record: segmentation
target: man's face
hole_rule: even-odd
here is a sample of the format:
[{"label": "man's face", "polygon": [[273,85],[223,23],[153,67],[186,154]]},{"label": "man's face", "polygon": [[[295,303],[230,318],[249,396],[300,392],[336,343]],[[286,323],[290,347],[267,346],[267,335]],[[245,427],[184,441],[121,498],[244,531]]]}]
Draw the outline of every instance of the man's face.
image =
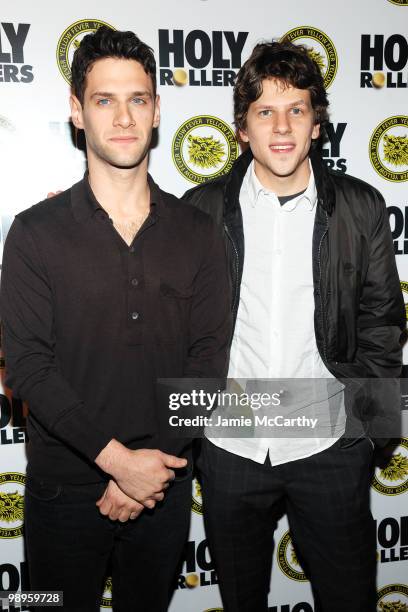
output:
[{"label": "man's face", "polygon": [[96,159],[111,166],[122,168],[131,168],[140,164],[146,157],[150,144],[153,127],[157,127],[159,123],[159,99],[154,97],[152,80],[146,73],[141,64],[134,60],[115,58],[103,58],[94,63],[87,75],[83,105],[75,96],[71,96],[72,119],[75,126],[85,131],[89,161]]},{"label": "man's face", "polygon": [[262,95],[249,106],[245,128],[240,130],[240,135],[243,141],[248,142],[254,155],[256,172],[259,179],[265,186],[273,188],[278,184],[292,182],[308,168],[308,155],[312,139],[318,138],[320,125],[315,125],[309,90],[297,89],[276,79],[265,79],[262,84],[263,88]]}]

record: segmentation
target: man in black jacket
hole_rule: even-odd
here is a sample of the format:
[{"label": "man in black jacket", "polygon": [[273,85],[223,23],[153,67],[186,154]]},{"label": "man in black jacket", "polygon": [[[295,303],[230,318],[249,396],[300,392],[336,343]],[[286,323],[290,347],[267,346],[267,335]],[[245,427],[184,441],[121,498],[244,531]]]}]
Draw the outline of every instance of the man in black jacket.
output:
[{"label": "man in black jacket", "polygon": [[285,501],[291,532],[300,560],[312,583],[317,612],[375,612],[375,529],[369,506],[370,469],[373,447],[371,436],[379,441],[398,435],[399,413],[398,377],[401,369],[400,335],[406,321],[384,199],[373,187],[357,179],[328,172],[319,156],[319,145],[328,117],[328,102],[320,70],[304,49],[287,42],[258,44],[239,73],[234,91],[234,114],[240,137],[249,147],[236,162],[230,174],[186,192],[185,199],[210,214],[223,229],[229,261],[235,330],[232,342],[229,377],[250,380],[253,389],[257,379],[320,379],[334,386],[326,405],[329,425],[315,433],[282,438],[270,432],[270,437],[238,438],[216,437],[208,431],[200,459],[206,527],[219,579],[225,612],[267,612],[274,530],[281,502]]},{"label": "man in black jacket", "polygon": [[155,61],[151,50],[131,32],[118,32],[105,27],[84,38],[73,59],[71,108],[73,124],[85,132],[89,173],[68,190],[17,215],[6,241],[3,263],[1,308],[7,380],[15,395],[29,403],[28,431],[29,435],[25,511],[25,533],[32,590],[63,591],[65,611],[98,611],[109,559],[112,563],[113,609],[166,612],[189,524],[191,492],[191,441],[169,440],[160,435],[156,387],[156,378],[210,378],[225,374],[230,326],[230,304],[224,246],[211,218],[162,191],[147,174],[148,155],[153,129],[159,125],[159,99],[156,95]]}]

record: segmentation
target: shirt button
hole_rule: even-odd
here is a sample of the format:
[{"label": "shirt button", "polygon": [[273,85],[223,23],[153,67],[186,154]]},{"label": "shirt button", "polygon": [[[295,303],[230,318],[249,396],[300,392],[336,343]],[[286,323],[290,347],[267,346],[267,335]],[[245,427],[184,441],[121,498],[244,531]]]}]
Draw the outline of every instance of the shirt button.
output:
[{"label": "shirt button", "polygon": [[133,312],[131,313],[131,317],[133,320],[137,320],[139,317],[139,313],[137,312]]},{"label": "shirt button", "polygon": [[132,245],[129,250],[131,253],[134,253],[135,249]]},{"label": "shirt button", "polygon": [[136,287],[139,283],[138,279],[134,278],[131,280],[131,284]]}]

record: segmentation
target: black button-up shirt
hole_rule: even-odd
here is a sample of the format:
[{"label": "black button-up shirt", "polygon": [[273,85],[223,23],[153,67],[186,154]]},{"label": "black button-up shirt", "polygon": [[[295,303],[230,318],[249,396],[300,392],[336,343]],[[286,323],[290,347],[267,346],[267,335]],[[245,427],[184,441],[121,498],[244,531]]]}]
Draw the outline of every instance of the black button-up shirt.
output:
[{"label": "black button-up shirt", "polygon": [[158,436],[155,382],[158,377],[217,377],[225,375],[230,327],[230,303],[223,238],[209,216],[164,192],[150,179],[151,205],[150,214],[129,247],[115,229],[105,210],[99,206],[86,178],[70,189],[17,215],[6,242],[3,260],[1,310],[7,379],[15,394],[28,402],[30,410],[28,422],[28,470],[47,479],[86,483],[101,477],[93,460],[113,437],[131,448],[152,447],[172,451]]}]

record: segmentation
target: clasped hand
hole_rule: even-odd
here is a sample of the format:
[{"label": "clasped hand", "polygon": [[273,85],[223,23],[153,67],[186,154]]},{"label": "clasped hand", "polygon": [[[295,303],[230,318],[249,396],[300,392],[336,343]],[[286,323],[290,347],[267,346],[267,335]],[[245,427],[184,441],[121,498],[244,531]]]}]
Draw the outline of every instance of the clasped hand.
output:
[{"label": "clasped hand", "polygon": [[[156,449],[148,449],[130,450],[113,439],[95,461],[112,476],[104,493],[96,504],[102,514],[108,516],[112,520],[123,522],[136,519],[145,508],[153,509],[158,501],[162,501],[166,490],[175,476],[174,469],[185,467],[187,463],[186,459],[179,458]],[[109,456],[109,451],[115,454]]]}]

